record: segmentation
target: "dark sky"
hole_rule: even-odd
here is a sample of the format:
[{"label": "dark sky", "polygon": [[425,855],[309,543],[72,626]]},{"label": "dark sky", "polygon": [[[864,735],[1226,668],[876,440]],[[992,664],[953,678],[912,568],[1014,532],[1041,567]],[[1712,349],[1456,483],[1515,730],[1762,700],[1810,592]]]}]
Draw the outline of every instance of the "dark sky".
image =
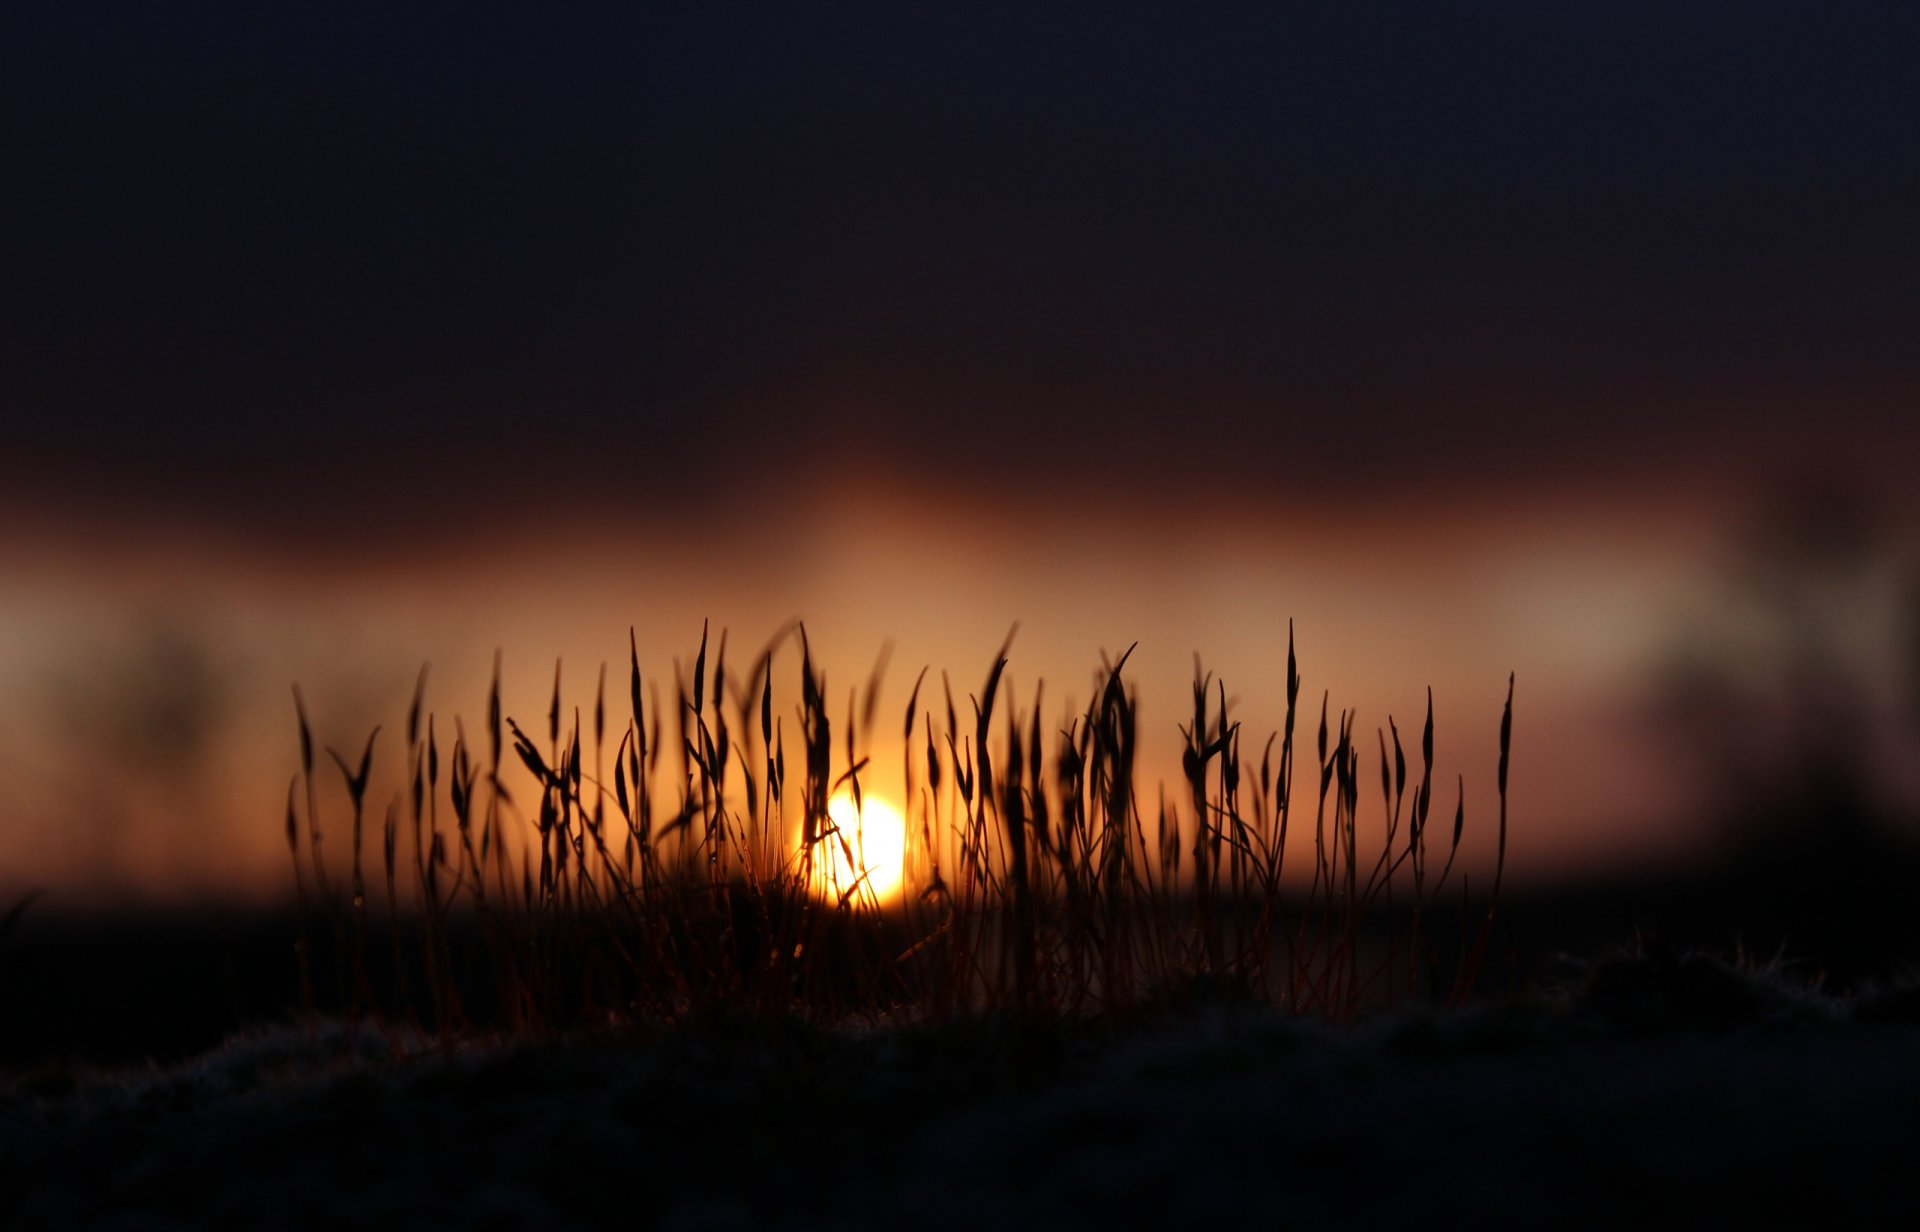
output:
[{"label": "dark sky", "polygon": [[716,491],[734,503],[849,458],[979,492],[1367,491],[1417,482],[1571,481],[1781,452],[1892,457],[1920,381],[1920,10],[1909,4],[1338,4],[1251,19],[1198,6],[859,6],[666,15],[649,6],[459,4],[434,15],[406,6],[21,3],[0,15],[0,102],[6,187],[0,194],[0,484],[14,513],[161,508],[278,533],[398,508],[659,507]]}]

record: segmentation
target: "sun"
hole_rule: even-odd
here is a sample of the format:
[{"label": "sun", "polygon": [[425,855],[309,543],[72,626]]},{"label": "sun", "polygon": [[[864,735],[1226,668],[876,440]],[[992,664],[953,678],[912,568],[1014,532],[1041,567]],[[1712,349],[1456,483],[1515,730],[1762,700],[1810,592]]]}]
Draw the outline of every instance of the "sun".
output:
[{"label": "sun", "polygon": [[817,897],[837,900],[859,882],[854,896],[864,899],[870,894],[884,902],[898,896],[903,879],[906,848],[906,823],[896,807],[867,792],[858,809],[850,793],[837,796],[829,803],[828,814],[832,827],[815,847],[809,889]]}]

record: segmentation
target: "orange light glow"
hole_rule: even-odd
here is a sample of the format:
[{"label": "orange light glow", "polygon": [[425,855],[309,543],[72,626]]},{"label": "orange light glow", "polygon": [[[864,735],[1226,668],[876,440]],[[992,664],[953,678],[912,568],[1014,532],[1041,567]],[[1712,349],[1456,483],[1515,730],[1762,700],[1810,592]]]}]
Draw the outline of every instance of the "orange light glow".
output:
[{"label": "orange light glow", "polygon": [[850,895],[852,899],[889,901],[899,894],[903,880],[907,825],[896,807],[868,792],[858,808],[849,793],[835,797],[828,806],[829,825],[814,848],[809,883],[811,892],[820,898],[837,901]]}]

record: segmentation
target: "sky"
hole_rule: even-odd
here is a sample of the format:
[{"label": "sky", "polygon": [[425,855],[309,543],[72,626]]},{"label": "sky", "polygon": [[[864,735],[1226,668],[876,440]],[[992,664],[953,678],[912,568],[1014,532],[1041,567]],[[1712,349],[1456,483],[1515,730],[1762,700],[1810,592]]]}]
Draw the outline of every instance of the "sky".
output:
[{"label": "sky", "polygon": [[1535,866],[1561,871],[1683,848],[1699,785],[1651,746],[1646,709],[1676,643],[1765,648],[1726,629],[1725,579],[1746,527],[1785,492],[1840,491],[1870,517],[1875,556],[1849,577],[1870,613],[1842,638],[1869,692],[1897,671],[1899,571],[1919,513],[1906,489],[1920,379],[1920,88],[1910,71],[1920,23],[1909,5],[1360,4],[1211,12],[1154,5],[790,6],[287,6],[18,3],[0,17],[0,260],[0,730],[10,734],[0,884],[285,888],[267,867],[293,751],[288,685],[298,679],[343,749],[375,721],[396,724],[420,662],[435,662],[436,698],[473,715],[497,646],[537,713],[558,655],[584,688],[636,630],[664,674],[709,618],[755,648],[796,616],[825,647],[835,687],[863,679],[882,641],[896,642],[889,706],[925,662],[973,690],[1015,620],[1015,682],[1048,681],[1049,713],[1136,639],[1146,720],[1172,734],[1197,652],[1235,688],[1250,727],[1271,723],[1291,617],[1309,681],[1374,724],[1415,718],[1431,683],[1479,804],[1507,673],[1516,673]]}]

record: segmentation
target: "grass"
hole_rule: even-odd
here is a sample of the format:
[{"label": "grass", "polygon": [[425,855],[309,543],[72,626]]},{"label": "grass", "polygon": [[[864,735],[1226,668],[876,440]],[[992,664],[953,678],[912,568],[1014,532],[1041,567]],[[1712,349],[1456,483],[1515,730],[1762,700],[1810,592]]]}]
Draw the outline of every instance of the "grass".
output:
[{"label": "grass", "polygon": [[[296,689],[300,767],[289,783],[285,830],[299,897],[305,1027],[251,1030],[184,1064],[114,1075],[45,1067],[0,1085],[0,1223],[59,1228],[114,1217],[198,1223],[283,1221],[289,1203],[334,1219],[490,1224],[880,1223],[907,1211],[932,1226],[1003,1216],[1077,1223],[1277,1212],[1304,1222],[1398,1224],[1439,1202],[1511,1223],[1568,1208],[1610,1227],[1647,1209],[1763,1213],[1809,1200],[1782,1177],[1849,1175],[1862,1213],[1900,1200],[1916,976],[1855,996],[1833,995],[1795,965],[1638,939],[1521,998],[1481,998],[1501,917],[1513,682],[1500,717],[1495,877],[1476,897],[1461,868],[1465,793],[1436,809],[1432,701],[1414,738],[1391,720],[1367,743],[1353,714],[1303,705],[1289,636],[1285,723],[1256,740],[1231,719],[1222,683],[1196,669],[1176,783],[1140,790],[1138,708],[1124,654],[1104,666],[1091,704],[1048,723],[1039,692],[1016,705],[1002,645],[971,695],[922,670],[904,709],[883,713],[877,672],[835,707],[798,626],[732,673],[724,640],[701,639],[688,670],[644,679],[631,637],[625,715],[609,722],[608,677],[576,708],[560,692],[533,721],[504,713],[498,661],[479,726],[430,711],[424,670],[398,733],[327,748]],[[903,734],[910,842],[904,892],[886,899],[867,878],[816,876],[864,843],[836,796],[868,796],[873,745]],[[1368,1187],[1385,1160],[1401,1184]],[[1755,1169],[1787,1156],[1818,1166]]]},{"label": "grass", "polygon": [[[902,893],[885,901],[860,870],[864,831],[830,806],[845,794],[861,816],[878,716],[879,669],[835,708],[802,625],[778,635],[737,675],[704,628],[690,669],[662,680],[646,678],[631,634],[625,713],[610,724],[605,667],[586,715],[563,699],[558,668],[546,720],[532,731],[502,711],[499,658],[478,731],[427,710],[424,668],[405,719],[402,786],[386,802],[370,799],[380,728],[355,751],[317,756],[313,729],[296,686],[300,766],[289,787],[284,827],[301,909],[300,972],[304,1010],[427,1030],[445,1041],[480,1028],[534,1037],[578,1027],[677,1021],[710,1014],[831,1021],[859,1015],[944,1020],[984,1013],[1047,1020],[1121,1015],[1167,999],[1235,998],[1338,1021],[1408,1001],[1460,1003],[1474,992],[1493,940],[1505,859],[1512,683],[1500,722],[1498,859],[1490,888],[1477,901],[1455,868],[1466,823],[1462,782],[1448,823],[1436,817],[1431,694],[1413,771],[1394,720],[1369,743],[1322,695],[1311,751],[1300,744],[1300,680],[1289,627],[1285,723],[1258,747],[1229,716],[1224,684],[1196,669],[1178,787],[1144,795],[1137,780],[1137,699],[1124,674],[1131,650],[1103,664],[1091,704],[1051,725],[1042,717],[1043,688],[1021,709],[1004,683],[1012,634],[993,656],[980,691],[958,702],[945,672],[936,698],[922,669],[901,717],[908,840]],[[350,815],[322,816],[320,779],[339,774]],[[797,667],[797,699],[777,698],[774,677]]]},{"label": "grass", "polygon": [[[1232,720],[1222,683],[1196,668],[1176,781],[1141,790],[1137,702],[1123,655],[1104,665],[1091,704],[1046,720],[1039,689],[1018,704],[1001,646],[971,695],[922,670],[903,711],[882,706],[877,672],[835,704],[798,626],[732,672],[724,636],[654,678],[631,637],[625,707],[608,707],[608,673],[578,707],[555,689],[543,716],[504,714],[498,661],[480,725],[430,711],[424,670],[402,723],[328,748],[295,691],[300,756],[284,819],[298,895],[304,1028],[255,1028],[177,1065],[114,1072],[47,1064],[0,1083],[0,1223],[61,1228],[114,1217],[196,1223],[283,1221],[289,1202],[333,1219],[491,1223],[881,1222],[908,1210],[931,1226],[1013,1213],[1067,1223],[1256,1212],[1309,1222],[1397,1224],[1440,1202],[1511,1222],[1566,1208],[1608,1227],[1651,1209],[1760,1214],[1810,1200],[1790,1178],[1846,1175],[1861,1216],[1900,1202],[1917,975],[1836,992],[1786,958],[1726,957],[1644,933],[1517,997],[1476,996],[1495,963],[1502,899],[1513,682],[1500,717],[1495,876],[1475,896],[1462,870],[1463,791],[1438,808],[1431,699],[1417,736],[1390,719],[1371,742],[1326,697],[1303,706],[1290,635],[1284,724],[1256,737]],[[863,827],[835,798],[872,798],[873,748],[904,735],[908,874],[897,898],[835,865],[857,866]],[[1385,1161],[1402,1184],[1367,1186]]]}]

